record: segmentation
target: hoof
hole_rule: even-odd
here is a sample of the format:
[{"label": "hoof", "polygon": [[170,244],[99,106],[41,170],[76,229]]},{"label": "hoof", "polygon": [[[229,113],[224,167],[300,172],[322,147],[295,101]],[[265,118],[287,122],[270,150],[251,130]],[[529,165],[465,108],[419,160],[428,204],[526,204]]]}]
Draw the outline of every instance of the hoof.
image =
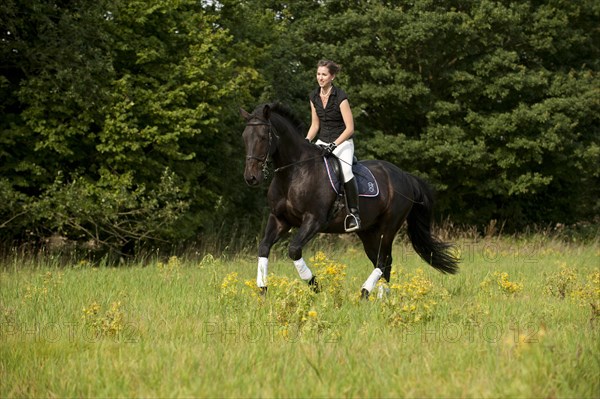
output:
[{"label": "hoof", "polygon": [[308,284],[311,288],[313,292],[318,293],[320,292],[320,287],[317,281],[315,276],[313,276],[308,282]]},{"label": "hoof", "polygon": [[265,297],[267,293],[267,287],[259,287],[260,295],[260,296]]},{"label": "hoof", "polygon": [[365,300],[369,298],[369,291],[363,288],[361,291],[361,299],[365,299]]}]

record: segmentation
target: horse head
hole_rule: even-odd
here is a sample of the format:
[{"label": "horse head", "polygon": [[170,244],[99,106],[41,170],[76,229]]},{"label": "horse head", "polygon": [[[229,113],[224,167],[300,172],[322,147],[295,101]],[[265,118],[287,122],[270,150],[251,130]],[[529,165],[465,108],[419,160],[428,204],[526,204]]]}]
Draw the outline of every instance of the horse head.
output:
[{"label": "horse head", "polygon": [[248,185],[252,186],[260,184],[264,179],[267,167],[267,162],[269,158],[275,150],[275,138],[270,118],[270,107],[268,104],[258,108],[251,114],[240,108],[240,113],[242,117],[247,123],[242,135],[246,152],[246,157],[244,177]]}]

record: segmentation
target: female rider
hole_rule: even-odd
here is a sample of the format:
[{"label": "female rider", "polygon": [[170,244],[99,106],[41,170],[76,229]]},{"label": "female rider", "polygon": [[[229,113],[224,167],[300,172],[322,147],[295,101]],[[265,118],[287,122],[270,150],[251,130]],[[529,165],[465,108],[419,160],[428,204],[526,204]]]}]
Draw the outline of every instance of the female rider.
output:
[{"label": "female rider", "polygon": [[312,91],[310,95],[311,119],[311,125],[305,138],[310,142],[319,134],[316,144],[322,146],[326,153],[332,153],[339,158],[342,170],[347,207],[349,212],[344,223],[346,232],[352,232],[360,229],[358,189],[352,170],[352,166],[354,155],[354,144],[353,140],[354,128],[353,118],[347,95],[343,90],[333,85],[333,81],[340,70],[340,66],[330,60],[320,60],[317,66],[317,80],[319,87]]}]

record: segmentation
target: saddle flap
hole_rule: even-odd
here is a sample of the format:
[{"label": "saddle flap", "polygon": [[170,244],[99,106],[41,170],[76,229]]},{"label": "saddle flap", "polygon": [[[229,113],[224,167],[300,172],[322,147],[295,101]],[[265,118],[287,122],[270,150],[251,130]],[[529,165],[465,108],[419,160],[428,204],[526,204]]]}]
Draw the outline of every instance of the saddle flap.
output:
[{"label": "saddle flap", "polygon": [[[365,165],[360,162],[353,163],[352,170],[356,179],[359,190],[359,196],[366,197],[375,197],[379,195],[379,189],[378,184],[373,174]],[[324,161],[330,184],[333,189],[338,195],[341,193],[343,185],[343,180],[340,161],[337,157],[324,157]]]}]

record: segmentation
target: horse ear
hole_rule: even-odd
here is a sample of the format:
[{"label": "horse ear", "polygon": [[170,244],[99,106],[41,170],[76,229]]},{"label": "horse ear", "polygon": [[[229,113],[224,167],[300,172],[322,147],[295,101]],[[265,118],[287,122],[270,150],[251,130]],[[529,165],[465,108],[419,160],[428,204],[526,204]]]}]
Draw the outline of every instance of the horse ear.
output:
[{"label": "horse ear", "polygon": [[264,106],[263,111],[263,115],[266,120],[269,120],[270,118],[270,113],[271,109],[269,105],[268,104]]},{"label": "horse ear", "polygon": [[241,117],[247,121],[250,119],[251,115],[246,111],[242,108],[240,108],[240,113]]}]

